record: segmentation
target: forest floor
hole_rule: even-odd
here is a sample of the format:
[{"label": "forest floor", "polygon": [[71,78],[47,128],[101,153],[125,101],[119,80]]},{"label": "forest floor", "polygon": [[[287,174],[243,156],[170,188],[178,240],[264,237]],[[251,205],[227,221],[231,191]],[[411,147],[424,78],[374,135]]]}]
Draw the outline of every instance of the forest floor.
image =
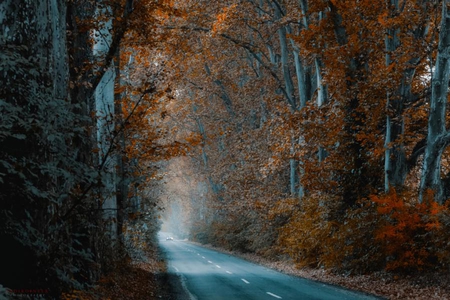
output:
[{"label": "forest floor", "polygon": [[345,275],[333,273],[322,269],[303,268],[301,269],[296,268],[292,263],[285,261],[271,261],[258,256],[254,254],[245,254],[229,251],[206,245],[195,243],[195,244],[221,252],[237,256],[244,259],[284,273],[290,275],[297,276],[329,284],[341,286],[351,289],[379,296],[386,299],[415,299],[420,300],[424,299],[431,300],[450,300],[450,272],[442,273],[422,273],[403,275],[384,272],[379,272],[366,275]]},{"label": "forest floor", "polygon": [[151,249],[140,255],[119,264],[105,276],[100,279],[95,286],[86,291],[75,291],[70,294],[63,295],[62,299],[65,300],[71,299],[84,300],[152,300],[158,299],[169,300],[177,300],[184,299],[183,296],[184,291],[181,285],[179,278],[171,278],[172,275],[168,274],[164,254],[156,245],[155,248]]}]

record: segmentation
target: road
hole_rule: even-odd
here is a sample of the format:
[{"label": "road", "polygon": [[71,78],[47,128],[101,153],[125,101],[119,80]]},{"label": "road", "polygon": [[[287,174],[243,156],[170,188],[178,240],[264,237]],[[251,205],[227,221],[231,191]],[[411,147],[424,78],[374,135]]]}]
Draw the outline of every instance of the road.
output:
[{"label": "road", "polygon": [[169,265],[169,272],[177,275],[181,278],[183,286],[191,300],[254,300],[297,299],[305,300],[309,299],[332,300],[342,299],[357,300],[381,299],[341,288],[283,274],[232,256],[194,245],[187,242],[175,239],[171,241],[166,240],[166,235],[160,234],[160,244],[166,253]]}]

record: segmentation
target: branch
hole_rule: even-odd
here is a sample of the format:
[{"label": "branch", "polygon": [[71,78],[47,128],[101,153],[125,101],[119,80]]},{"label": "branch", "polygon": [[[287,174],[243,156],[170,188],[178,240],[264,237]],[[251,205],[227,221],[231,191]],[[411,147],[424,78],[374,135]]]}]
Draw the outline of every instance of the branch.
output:
[{"label": "branch", "polygon": [[125,6],[118,28],[115,28],[114,32],[115,32],[110,46],[106,55],[104,59],[104,63],[100,67],[95,73],[94,77],[89,81],[92,85],[92,89],[95,90],[100,82],[105,73],[111,66],[112,61],[114,58],[117,50],[120,46],[121,41],[123,38],[128,28],[128,23],[130,16],[133,11],[133,0],[126,0]]},{"label": "branch", "polygon": [[[143,92],[131,111],[127,117],[121,124],[119,129],[115,131],[108,149],[102,160],[102,161],[98,168],[98,173],[102,170],[106,163],[113,150],[115,145],[115,141],[119,134],[125,130],[125,126],[137,108],[143,100],[144,96],[155,91],[155,87],[151,87]],[[74,203],[69,209],[63,216],[62,218],[65,219],[70,215],[75,208],[81,204],[87,195],[92,189],[97,184],[93,183],[90,183],[79,197],[76,198]]]},{"label": "branch", "polygon": [[[425,136],[425,138],[418,142],[414,148],[412,153],[410,157],[408,158],[406,163],[408,172],[414,167],[416,166],[419,157],[424,154],[427,146],[427,139]],[[450,132],[444,132],[436,138],[436,143],[435,141],[436,148],[434,149],[438,150],[442,150],[449,146],[450,144]]]},{"label": "branch", "polygon": [[411,169],[415,167],[420,156],[424,154],[426,147],[426,138],[424,138],[417,143],[413,149],[411,156],[407,159],[406,164],[408,173]]},{"label": "branch", "polygon": [[228,35],[224,34],[220,34],[222,37],[245,49],[249,51],[249,52],[270,74],[277,82],[278,83],[278,87],[281,89],[283,94],[288,101],[289,101],[290,98],[285,89],[282,83],[282,81],[271,67],[264,63],[264,62],[257,54],[252,48],[251,44],[244,42],[238,40]]},{"label": "branch", "polygon": [[[230,41],[236,45],[248,50],[251,55],[263,66],[276,81],[278,84],[278,88],[280,88],[282,92],[286,99],[290,99],[282,83],[282,81],[271,67],[264,63],[264,62],[257,54],[253,49],[253,47],[250,43],[238,40],[226,34],[222,33],[217,35],[225,39]],[[165,26],[162,28],[169,29],[189,30],[196,31],[207,32],[207,33],[211,32],[211,29],[202,27],[192,27],[184,25],[182,26]]]},{"label": "branch", "polygon": [[446,147],[450,145],[450,132],[444,132],[437,137],[436,142],[438,148],[442,150],[446,148]]}]

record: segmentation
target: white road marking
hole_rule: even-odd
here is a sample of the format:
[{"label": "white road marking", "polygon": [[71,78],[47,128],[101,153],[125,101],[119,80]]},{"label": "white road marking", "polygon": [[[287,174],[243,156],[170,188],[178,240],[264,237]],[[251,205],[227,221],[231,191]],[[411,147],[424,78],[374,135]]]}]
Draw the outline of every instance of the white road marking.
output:
[{"label": "white road marking", "polygon": [[228,271],[226,271],[226,273],[230,274],[234,274],[232,272]]},{"label": "white road marking", "polygon": [[273,297],[280,299],[281,299],[283,298],[275,294],[268,292],[267,293],[267,294]]},{"label": "white road marking", "polygon": [[217,268],[222,268],[218,265],[216,265]]},{"label": "white road marking", "polygon": [[206,259],[204,258],[206,257],[202,256],[203,259]]},{"label": "white road marking", "polygon": [[198,253],[196,254],[200,256],[200,254]]},{"label": "white road marking", "polygon": [[180,271],[175,267],[174,268],[176,272],[178,272]]},{"label": "white road marking", "polygon": [[242,278],[240,279],[247,284],[250,284],[250,282]]},{"label": "white road marking", "polygon": [[207,260],[209,261],[207,262],[212,264],[212,261]]}]

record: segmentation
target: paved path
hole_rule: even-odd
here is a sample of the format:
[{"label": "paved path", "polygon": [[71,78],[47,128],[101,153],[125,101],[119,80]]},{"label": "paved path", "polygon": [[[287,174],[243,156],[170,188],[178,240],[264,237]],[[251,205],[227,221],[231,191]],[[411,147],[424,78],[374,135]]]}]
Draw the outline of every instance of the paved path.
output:
[{"label": "paved path", "polygon": [[358,300],[381,299],[341,288],[283,274],[229,255],[217,252],[178,240],[166,240],[166,235],[160,235],[160,245],[165,249],[169,265],[169,271],[180,276],[184,287],[192,299],[203,300],[249,300],[302,299],[319,299],[323,300],[340,299]]}]

